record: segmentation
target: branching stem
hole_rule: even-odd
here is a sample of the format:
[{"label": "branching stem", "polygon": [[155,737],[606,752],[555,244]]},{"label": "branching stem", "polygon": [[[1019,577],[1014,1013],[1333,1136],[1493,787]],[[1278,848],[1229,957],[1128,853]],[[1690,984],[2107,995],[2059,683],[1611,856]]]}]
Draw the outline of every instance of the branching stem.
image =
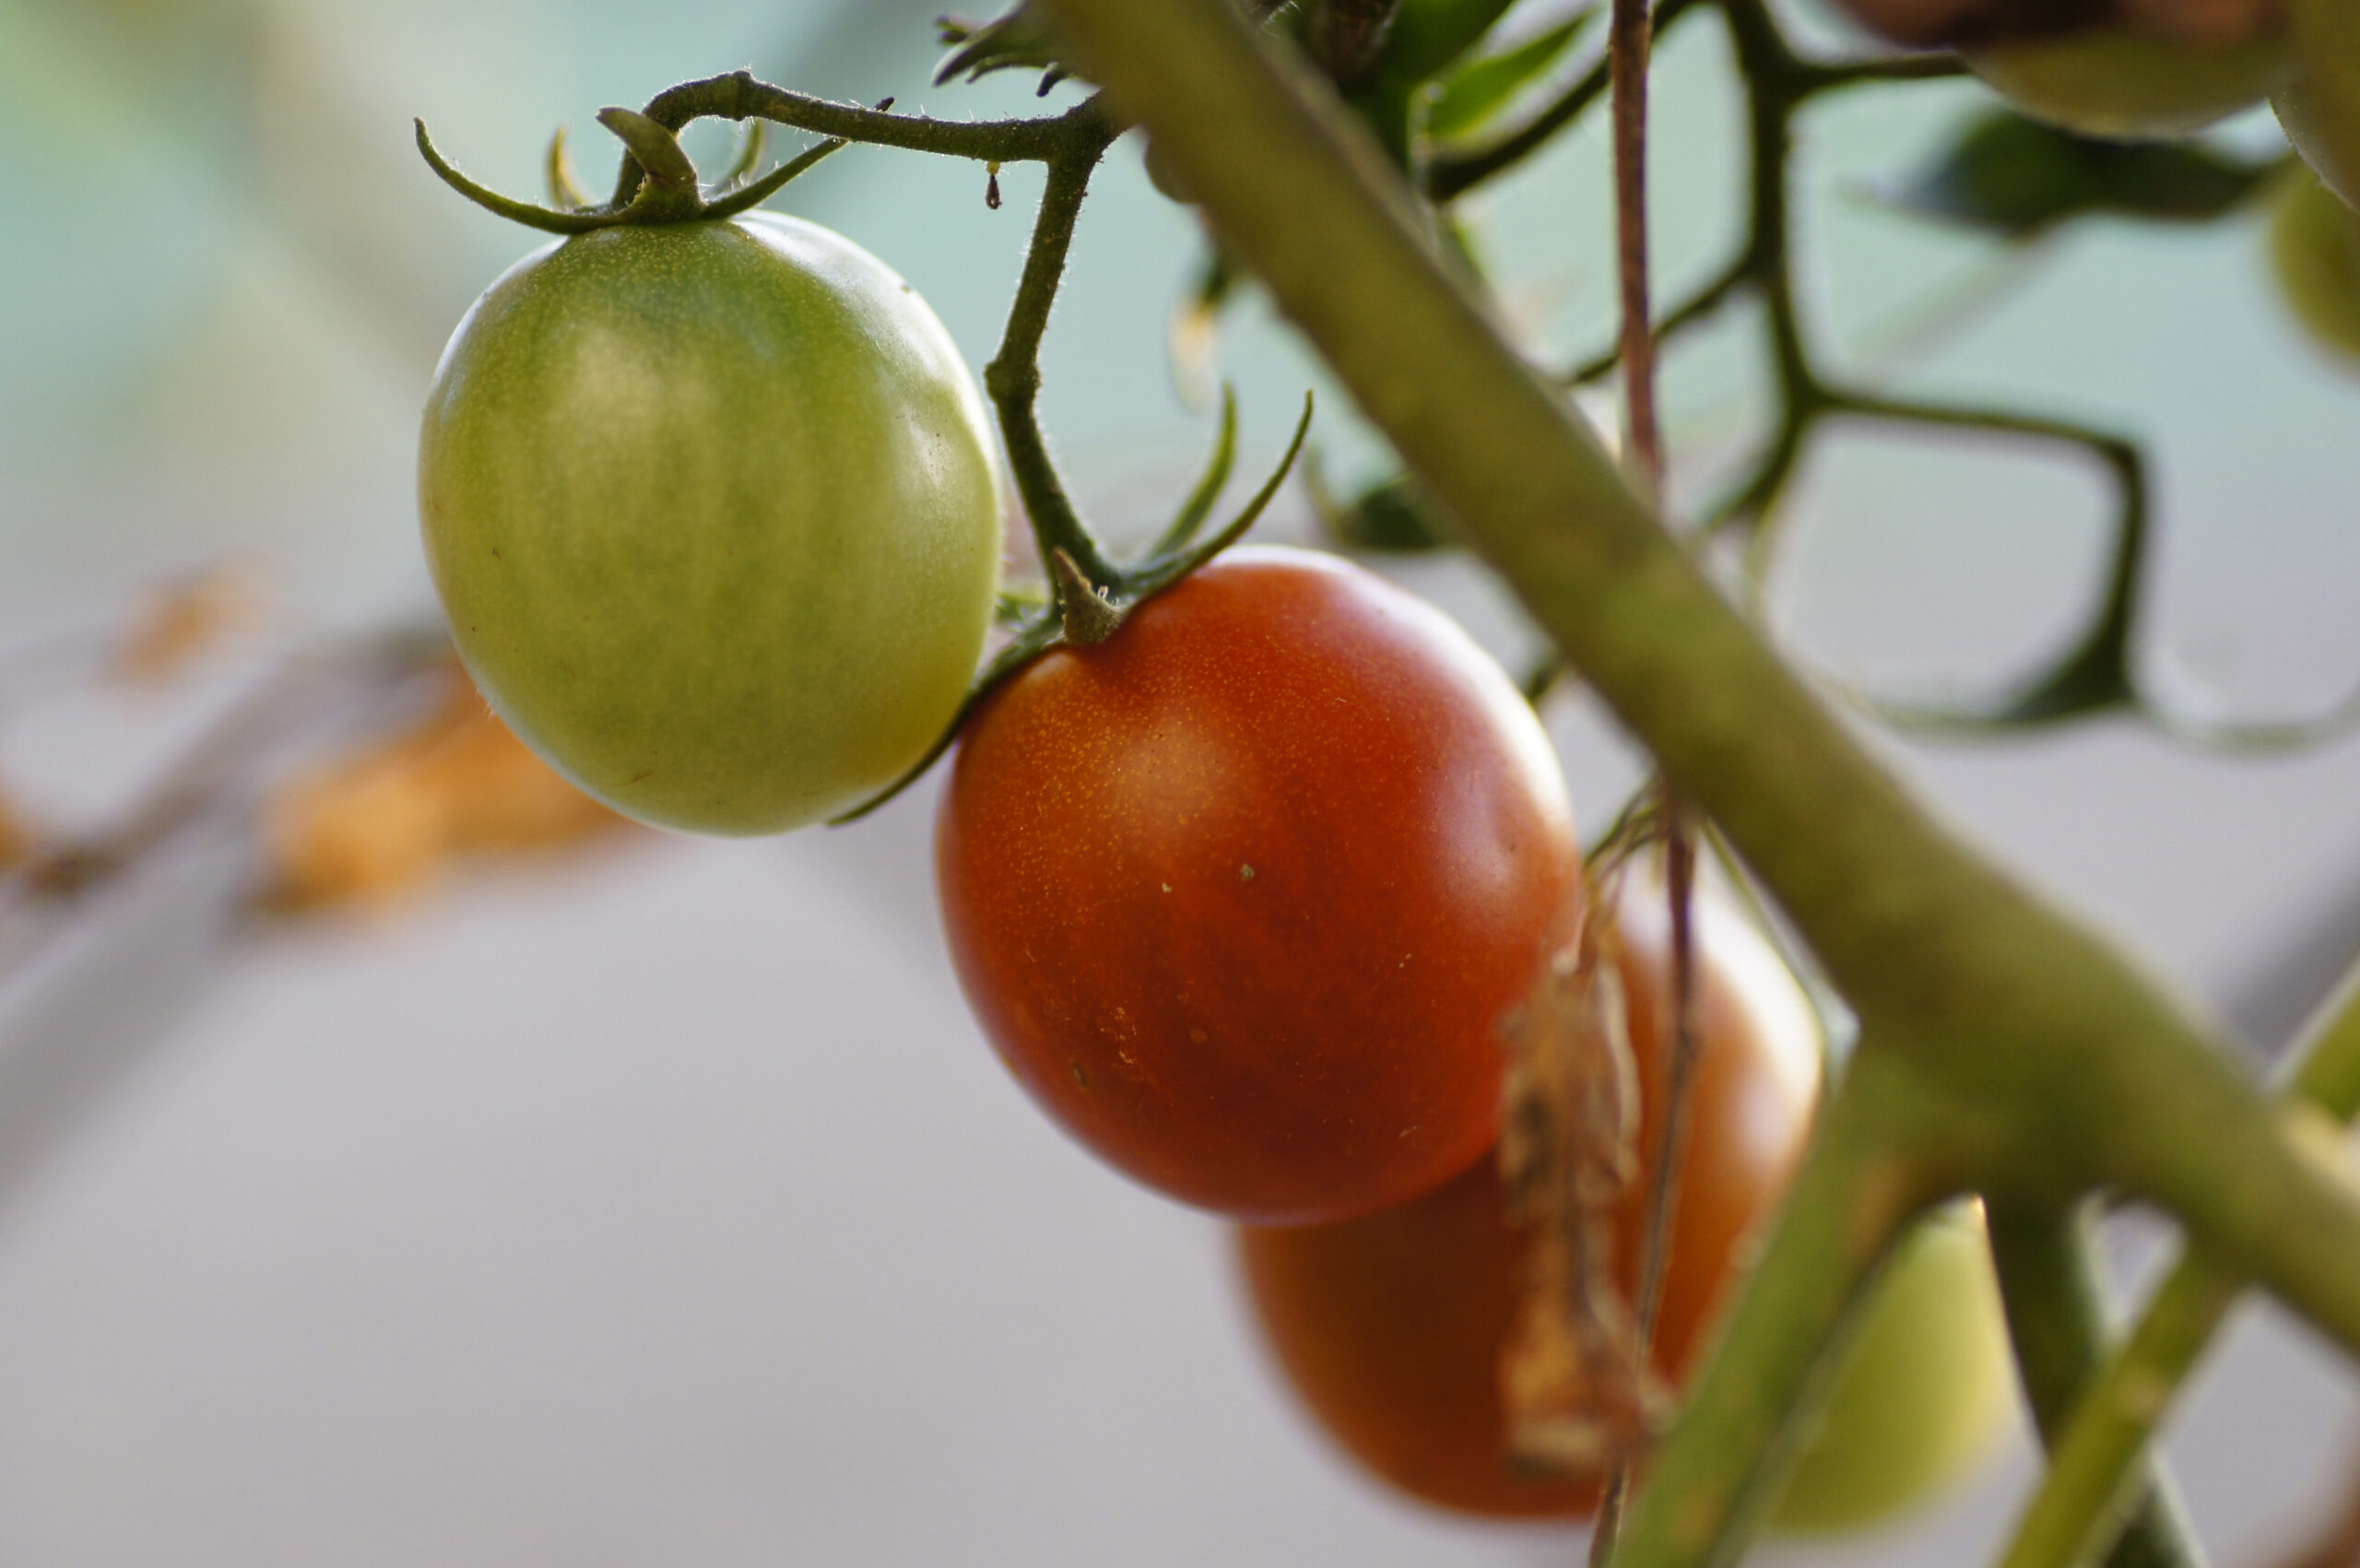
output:
[{"label": "branching stem", "polygon": [[[2053,1445],[2049,1472],[2019,1523],[2001,1568],[2078,1568],[2114,1549],[2113,1564],[2123,1568],[2126,1546],[2138,1540],[2137,1489],[2161,1421],[2248,1281],[2199,1247],[2184,1254],[2151,1299],[2126,1341],[2071,1409]],[[2295,1050],[2291,1098],[2323,1120],[2348,1124],[2360,1111],[2360,963],[2355,963]],[[2325,1153],[2339,1142],[2321,1126],[2315,1135]]]},{"label": "branching stem", "polygon": [[[2089,1202],[2060,1205],[2000,1201],[1988,1206],[1988,1232],[2015,1358],[2038,1432],[2046,1446],[2058,1444],[2078,1403],[2098,1380],[2112,1347]],[[2203,1554],[2167,1475],[2155,1464],[2133,1464],[2126,1471],[2129,1526],[2110,1554],[2107,1568],[2201,1568]]]},{"label": "branching stem", "polygon": [[1056,470],[1036,411],[1041,378],[1039,353],[1092,175],[1118,128],[1100,114],[1088,121],[1089,134],[1070,136],[1068,147],[1049,162],[1044,191],[1020,282],[998,350],[984,372],[985,387],[994,402],[1013,473],[1044,563],[1061,549],[1096,586],[1114,584],[1118,573],[1082,523]]},{"label": "branching stem", "polygon": [[[1612,0],[1608,61],[1612,90],[1613,152],[1628,465],[1635,486],[1649,508],[1661,510],[1664,459],[1658,405],[1649,261],[1647,185],[1647,85],[1653,27],[1649,0]],[[1650,1356],[1667,1275],[1685,1146],[1693,1117],[1692,1088],[1697,1047],[1692,908],[1695,857],[1694,829],[1675,787],[1659,779],[1670,935],[1670,1054],[1665,1097],[1665,1134],[1651,1168],[1639,1266],[1639,1286],[1634,1312],[1634,1339],[1642,1357]],[[1618,1460],[1606,1484],[1591,1538],[1590,1561],[1596,1565],[1612,1561],[1632,1474],[1630,1456]]]},{"label": "branching stem", "polygon": [[[1097,134],[1104,113],[1093,97],[1061,115],[985,122],[939,121],[927,116],[901,114],[817,98],[769,84],[742,70],[678,85],[656,95],[642,111],[647,118],[676,133],[699,118],[762,119],[832,138],[965,158],[987,162],[1053,161],[1069,156],[1077,142]],[[624,159],[612,205],[620,208],[634,195],[643,175],[636,159]]]}]

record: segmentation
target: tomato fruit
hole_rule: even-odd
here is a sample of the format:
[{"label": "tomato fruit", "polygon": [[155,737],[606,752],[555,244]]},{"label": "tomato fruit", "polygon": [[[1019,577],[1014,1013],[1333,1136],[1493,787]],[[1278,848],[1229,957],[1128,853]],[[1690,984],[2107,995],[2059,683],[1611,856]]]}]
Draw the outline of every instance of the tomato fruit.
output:
[{"label": "tomato fruit", "polygon": [[1774,1527],[1795,1533],[1852,1529],[1889,1517],[1965,1473],[1988,1456],[2017,1406],[2007,1329],[1979,1205],[1969,1202],[1939,1211],[1906,1238],[1871,1289],[1836,1383],[1773,1516]]},{"label": "tomato fruit", "polygon": [[2360,211],[2360,10],[2344,0],[2289,0],[2289,19],[2295,64],[2292,76],[2272,100],[2283,128],[2304,159],[2346,204]]},{"label": "tomato fruit", "polygon": [[1000,547],[998,484],[979,395],[947,332],[904,282],[852,242],[808,222],[760,212],[729,221],[606,228],[543,249],[513,267],[475,303],[442,355],[425,408],[419,460],[420,506],[430,565],[465,664],[510,727],[582,788],[631,816],[671,828],[733,835],[783,831],[832,815],[890,784],[918,758],[952,717],[973,676],[993,609]]},{"label": "tomato fruit", "polygon": [[[1434,1194],[1395,1208],[1331,1225],[1242,1228],[1238,1244],[1257,1317],[1288,1381],[1329,1435],[1376,1476],[1414,1497],[1450,1509],[1487,1515],[1581,1517],[1596,1505],[1595,1479],[1531,1480],[1510,1472],[1500,1392],[1501,1359],[1516,1311],[1528,1233],[1504,1221],[1497,1172],[1487,1157]],[[1819,1033],[1810,1008],[1774,951],[1735,909],[1700,888],[1693,907],[1702,1043],[1656,1344],[1657,1362],[1676,1380],[1687,1370],[1737,1275],[1747,1237],[1775,1207],[1801,1152],[1820,1077]],[[1639,1152],[1645,1169],[1660,1149],[1670,1054],[1669,918],[1659,880],[1628,877],[1614,913],[1643,1106]],[[1646,1183],[1637,1183],[1618,1210],[1616,1260],[1627,1291],[1634,1287],[1645,1218]]]},{"label": "tomato fruit", "polygon": [[1856,23],[1887,41],[1907,48],[1923,48],[1951,43],[1962,28],[1972,29],[1985,9],[1976,0],[1837,0],[1837,7]]},{"label": "tomato fruit", "polygon": [[2024,112],[2085,136],[2115,139],[2141,139],[2185,135],[2260,100],[2283,82],[2291,65],[2284,43],[2273,36],[2217,49],[2200,49],[2118,27],[2060,37],[1969,50],[1963,57],[1979,77]]},{"label": "tomato fruit", "polygon": [[2306,169],[2292,168],[2274,191],[2269,236],[2273,269],[2289,307],[2320,346],[2347,360],[2360,359],[2360,218]]},{"label": "tomato fruit", "polygon": [[1496,1136],[1502,1063],[1499,1020],[1528,987],[1579,902],[1579,862],[1563,777],[1539,722],[1498,667],[1440,612],[1357,567],[1310,551],[1239,549],[1137,607],[1105,643],[1049,651],[991,696],[967,724],[938,819],[938,881],[950,951],[985,1034],[1050,1117],[1110,1163],[1166,1195],[1240,1218],[1300,1222],[1369,1211],[1431,1190],[1476,1159]]}]

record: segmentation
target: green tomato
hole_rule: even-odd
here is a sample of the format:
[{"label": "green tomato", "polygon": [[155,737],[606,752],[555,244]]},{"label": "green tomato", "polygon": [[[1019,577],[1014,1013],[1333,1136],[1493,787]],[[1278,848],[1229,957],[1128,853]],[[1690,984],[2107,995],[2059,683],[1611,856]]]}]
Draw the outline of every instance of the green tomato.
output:
[{"label": "green tomato", "polygon": [[1968,52],[1964,58],[1978,76],[2024,112],[2087,136],[2132,140],[2186,135],[2260,100],[2284,82],[2291,65],[2283,41],[2272,37],[2217,50],[2201,50],[2116,27],[2052,39],[1993,46]]},{"label": "green tomato", "polygon": [[1989,1455],[2016,1403],[2006,1326],[1978,1204],[1945,1209],[1918,1227],[1876,1281],[1833,1392],[1773,1518],[1779,1530],[1816,1533],[1857,1527],[1884,1519],[1960,1477]]},{"label": "green tomato", "polygon": [[513,267],[474,305],[443,354],[426,404],[419,462],[420,506],[429,562],[464,662],[504,720],[569,779],[621,811],[660,826],[726,835],[779,831],[835,815],[899,777],[951,720],[974,670],[992,614],[1001,542],[998,479],[978,394],[946,330],[908,286],[867,253],[817,225],[760,212],[730,221],[603,229],[541,250]]},{"label": "green tomato", "polygon": [[2272,100],[2284,130],[2305,160],[2347,205],[2360,210],[2360,6],[2344,0],[2291,0],[2290,23],[2295,63],[2293,76]]},{"label": "green tomato", "polygon": [[2270,231],[2271,259],[2285,301],[2318,342],[2338,355],[2360,360],[2360,218],[2307,171],[2297,167],[2278,183],[2273,197]]}]

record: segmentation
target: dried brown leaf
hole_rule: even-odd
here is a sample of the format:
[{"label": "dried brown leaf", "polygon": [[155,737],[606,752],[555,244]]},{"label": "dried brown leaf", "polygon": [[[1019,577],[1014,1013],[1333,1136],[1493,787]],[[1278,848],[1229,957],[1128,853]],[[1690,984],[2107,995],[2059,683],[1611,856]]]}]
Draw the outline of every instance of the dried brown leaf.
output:
[{"label": "dried brown leaf", "polygon": [[136,615],[118,643],[109,665],[110,678],[130,684],[155,685],[169,681],[227,639],[256,629],[266,618],[266,591],[260,572],[249,563],[231,561],[183,577],[159,589]]},{"label": "dried brown leaf", "polygon": [[385,904],[423,887],[452,863],[564,849],[624,826],[624,819],[579,792],[514,737],[455,669],[446,700],[419,726],[283,785],[266,805],[264,831],[274,873],[266,902],[282,909]]}]

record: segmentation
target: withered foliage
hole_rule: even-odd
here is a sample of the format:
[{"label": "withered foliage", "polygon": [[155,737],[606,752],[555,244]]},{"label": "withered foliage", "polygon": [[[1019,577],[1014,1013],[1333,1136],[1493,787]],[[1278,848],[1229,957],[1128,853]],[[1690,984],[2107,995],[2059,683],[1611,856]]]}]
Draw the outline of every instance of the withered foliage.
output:
[{"label": "withered foliage", "polygon": [[1509,1056],[1499,1161],[1509,1220],[1534,1227],[1522,1296],[1500,1368],[1510,1454],[1516,1463],[1553,1476],[1603,1473],[1642,1446],[1664,1416],[1669,1399],[1640,1346],[1633,1312],[1615,1278],[1615,1214],[1643,1173],[1636,1149],[1640,1114],[1638,1079],[1621,981],[1599,919],[1585,917],[1576,938],[1554,955],[1527,1003],[1508,1026]]},{"label": "withered foliage", "polygon": [[518,741],[453,665],[442,701],[416,727],[279,785],[266,804],[263,830],[272,875],[265,903],[282,912],[339,905],[381,906],[423,888],[453,864],[562,848],[625,826],[624,819],[584,795]]}]

